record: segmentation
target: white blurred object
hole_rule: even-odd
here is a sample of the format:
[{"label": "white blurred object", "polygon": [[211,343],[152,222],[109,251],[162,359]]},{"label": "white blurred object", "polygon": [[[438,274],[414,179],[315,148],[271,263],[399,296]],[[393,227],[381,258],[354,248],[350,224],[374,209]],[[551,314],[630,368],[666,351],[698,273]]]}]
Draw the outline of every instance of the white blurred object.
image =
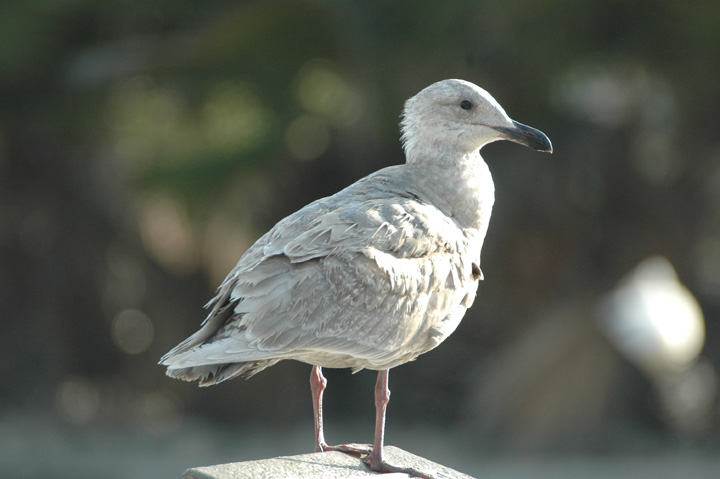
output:
[{"label": "white blurred object", "polygon": [[692,294],[680,283],[672,266],[667,259],[658,256],[645,259],[621,281],[617,288],[599,302],[598,313],[600,327],[614,345],[624,356],[653,380],[659,382],[689,369],[697,359],[705,341],[705,330],[703,314],[699,305]]},{"label": "white blurred object", "polygon": [[705,341],[705,328],[703,314],[698,303],[690,291],[681,284],[670,262],[662,257],[652,257],[643,261],[621,281],[618,286],[598,303],[598,319],[601,329],[620,352],[652,381],[658,394],[661,415],[668,426],[677,433],[686,437],[700,437],[707,429],[717,395],[718,384],[715,370],[709,362],[699,357]]}]

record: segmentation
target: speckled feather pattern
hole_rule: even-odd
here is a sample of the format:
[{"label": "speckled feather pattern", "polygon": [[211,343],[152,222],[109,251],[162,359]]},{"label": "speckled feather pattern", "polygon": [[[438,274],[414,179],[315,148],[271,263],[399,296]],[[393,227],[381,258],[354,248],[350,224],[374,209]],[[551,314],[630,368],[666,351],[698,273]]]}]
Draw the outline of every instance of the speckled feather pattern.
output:
[{"label": "speckled feather pattern", "polygon": [[211,385],[241,374],[251,375],[283,359],[293,359],[324,367],[383,370],[408,362],[439,345],[455,329],[475,298],[480,272],[480,255],[494,200],[492,177],[478,150],[482,145],[500,139],[495,131],[464,119],[467,113],[455,106],[465,97],[488,110],[475,112],[485,121],[503,124],[512,121],[485,91],[464,81],[450,80],[429,87],[405,104],[403,138],[408,163],[379,170],[332,196],[315,201],[279,222],[246,252],[218,289],[216,297],[206,306],[211,310],[200,330],[161,358],[170,376]]}]

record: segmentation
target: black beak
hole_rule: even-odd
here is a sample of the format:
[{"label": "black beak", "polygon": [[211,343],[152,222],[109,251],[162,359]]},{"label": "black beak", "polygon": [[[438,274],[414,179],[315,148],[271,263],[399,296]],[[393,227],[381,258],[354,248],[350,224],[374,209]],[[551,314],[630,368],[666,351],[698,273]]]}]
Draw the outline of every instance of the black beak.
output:
[{"label": "black beak", "polygon": [[538,130],[515,121],[512,121],[513,127],[495,127],[494,129],[503,134],[504,138],[510,141],[518,143],[538,151],[552,153],[552,145],[549,139],[545,134]]}]

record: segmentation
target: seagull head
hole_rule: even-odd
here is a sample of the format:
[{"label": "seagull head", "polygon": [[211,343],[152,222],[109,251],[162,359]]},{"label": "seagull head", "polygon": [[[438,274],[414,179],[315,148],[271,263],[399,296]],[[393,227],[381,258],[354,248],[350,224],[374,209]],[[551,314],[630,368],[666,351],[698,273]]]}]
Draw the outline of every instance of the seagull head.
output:
[{"label": "seagull head", "polygon": [[474,84],[463,80],[452,79],[441,81],[428,86],[406,102],[401,123],[402,139],[408,162],[419,155],[450,149],[464,153],[471,153],[494,141],[509,140],[542,152],[552,152],[552,144],[546,135],[540,131],[512,120],[498,103],[488,92]]}]

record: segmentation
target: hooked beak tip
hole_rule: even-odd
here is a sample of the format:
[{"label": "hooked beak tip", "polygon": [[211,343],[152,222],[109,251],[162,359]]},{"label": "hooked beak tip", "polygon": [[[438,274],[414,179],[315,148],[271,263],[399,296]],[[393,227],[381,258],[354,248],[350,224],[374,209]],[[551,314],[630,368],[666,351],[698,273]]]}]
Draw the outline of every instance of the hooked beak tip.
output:
[{"label": "hooked beak tip", "polygon": [[515,121],[512,121],[512,127],[497,127],[496,130],[501,133],[504,139],[518,143],[537,151],[549,153],[553,152],[552,144],[549,138],[541,131]]}]

